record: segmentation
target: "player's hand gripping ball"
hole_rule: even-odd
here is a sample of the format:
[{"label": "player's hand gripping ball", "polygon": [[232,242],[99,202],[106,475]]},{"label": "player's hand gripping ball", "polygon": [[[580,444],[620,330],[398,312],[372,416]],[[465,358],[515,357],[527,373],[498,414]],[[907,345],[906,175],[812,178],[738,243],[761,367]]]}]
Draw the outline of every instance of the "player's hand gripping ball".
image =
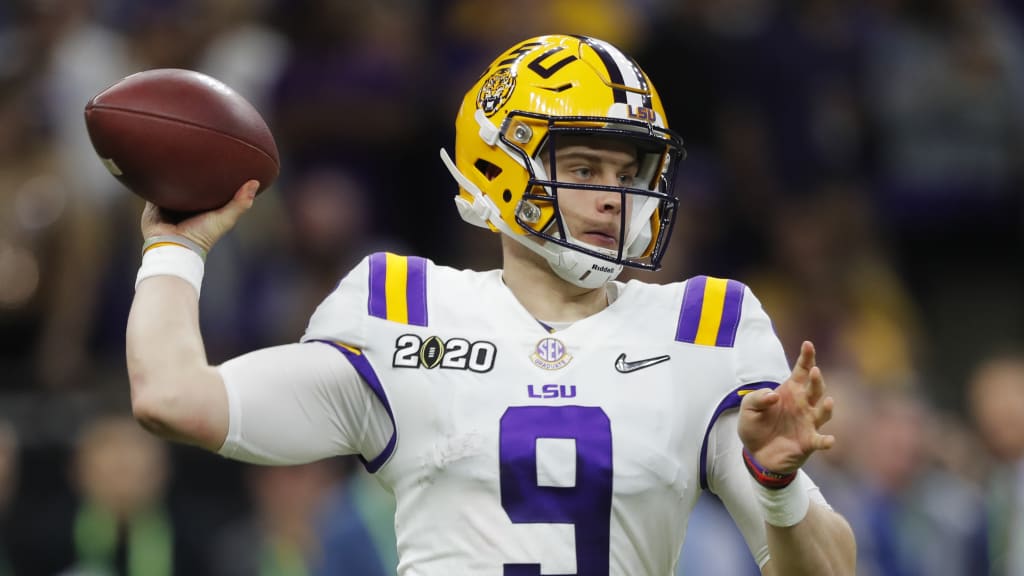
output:
[{"label": "player's hand gripping ball", "polygon": [[260,181],[260,192],[269,187],[279,174],[279,156],[273,136],[261,115],[247,100],[220,81],[198,72],[180,69],[153,69],[128,76],[92,98],[85,107],[85,120],[94,148],[110,172],[131,191],[167,211],[187,214],[219,208],[227,203],[242,184],[251,179]]}]

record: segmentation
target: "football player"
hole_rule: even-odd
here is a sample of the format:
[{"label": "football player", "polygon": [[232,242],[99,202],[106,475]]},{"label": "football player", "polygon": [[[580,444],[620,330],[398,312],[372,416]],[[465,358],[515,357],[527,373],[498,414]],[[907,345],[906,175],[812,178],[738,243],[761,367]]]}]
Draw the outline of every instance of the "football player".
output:
[{"label": "football player", "polygon": [[764,312],[752,292],[738,281],[701,276],[669,285],[614,281],[624,266],[658,269],[676,217],[671,178],[684,152],[680,136],[668,129],[662,104],[649,79],[632,59],[604,40],[556,34],[523,41],[499,56],[466,95],[457,116],[454,159],[442,150],[442,159],[460,186],[456,204],[464,220],[502,235],[503,268],[484,272],[451,269],[416,256],[374,253],[350,271],[316,310],[300,343],[259,350],[214,367],[207,363],[196,312],[205,254],[253,202],[255,181],[242,186],[229,206],[172,225],[150,204],[143,210],[144,255],[126,337],[134,414],[150,430],[167,438],[199,445],[229,458],[268,464],[290,464],[355,453],[395,497],[400,575],[672,575],[691,512],[701,489],[722,498],[765,574],[854,574],[854,539],[846,521],[831,510],[801,466],[812,453],[835,442],[817,431],[833,411],[810,343],[804,343],[792,370]]}]

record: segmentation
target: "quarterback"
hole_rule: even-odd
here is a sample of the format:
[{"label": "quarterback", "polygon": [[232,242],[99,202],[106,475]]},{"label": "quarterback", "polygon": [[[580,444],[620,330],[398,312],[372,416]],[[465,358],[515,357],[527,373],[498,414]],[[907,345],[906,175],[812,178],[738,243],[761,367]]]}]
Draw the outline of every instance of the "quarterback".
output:
[{"label": "quarterback", "polygon": [[466,95],[456,118],[455,154],[440,153],[460,189],[454,201],[464,221],[502,235],[503,269],[482,272],[452,269],[412,255],[372,253],[344,277],[313,314],[301,342],[255,351],[214,367],[207,362],[197,321],[204,255],[252,204],[257,182],[247,182],[227,206],[172,225],[150,204],[143,212],[144,254],[127,331],[127,360],[135,417],[148,429],[166,438],[198,445],[229,458],[265,464],[291,464],[356,453],[396,499],[397,570],[401,575],[588,576],[672,575],[699,491],[710,490],[725,503],[764,574],[854,574],[853,533],[800,468],[814,451],[829,448],[836,439],[818,432],[833,412],[811,343],[805,342],[792,369],[757,298],[739,281],[701,276],[667,285],[615,281],[623,267],[658,269],[677,214],[670,181],[685,152],[680,137],[667,127],[663,106],[649,79],[632,59],[604,40],[555,34],[522,41],[497,57]]}]

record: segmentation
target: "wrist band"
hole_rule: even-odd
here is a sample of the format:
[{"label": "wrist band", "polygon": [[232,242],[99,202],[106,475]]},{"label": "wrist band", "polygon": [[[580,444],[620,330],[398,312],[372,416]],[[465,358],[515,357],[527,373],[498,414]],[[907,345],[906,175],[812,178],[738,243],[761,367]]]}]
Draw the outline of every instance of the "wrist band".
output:
[{"label": "wrist band", "polygon": [[783,528],[795,525],[803,520],[807,515],[810,505],[810,498],[805,480],[806,476],[798,472],[796,479],[783,489],[771,489],[753,481],[756,494],[764,515],[764,520],[770,525]]},{"label": "wrist band", "polygon": [[201,286],[204,273],[204,262],[199,253],[181,244],[174,242],[156,243],[145,250],[137,276],[135,286],[137,291],[141,282],[147,278],[154,276],[163,275],[175,276],[188,282],[196,290],[197,298],[201,291]]},{"label": "wrist band", "polygon": [[179,235],[159,235],[145,239],[142,250],[143,254],[154,248],[169,245],[178,245],[189,249],[195,252],[205,261],[208,252],[199,245],[186,237]]},{"label": "wrist band", "polygon": [[743,460],[748,471],[756,482],[760,485],[768,489],[777,490],[787,487],[797,477],[797,472],[793,472],[788,474],[782,474],[770,471],[761,465],[748,450],[744,447],[742,453]]}]

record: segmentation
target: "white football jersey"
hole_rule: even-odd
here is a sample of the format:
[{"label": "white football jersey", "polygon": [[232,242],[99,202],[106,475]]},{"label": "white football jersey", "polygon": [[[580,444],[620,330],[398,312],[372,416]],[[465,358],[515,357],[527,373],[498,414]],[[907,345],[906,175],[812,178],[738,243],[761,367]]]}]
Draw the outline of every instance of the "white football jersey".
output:
[{"label": "white football jersey", "polygon": [[745,286],[735,281],[701,276],[668,286],[633,281],[611,285],[614,301],[604,310],[554,333],[530,315],[502,282],[500,272],[458,271],[421,258],[379,253],[369,256],[346,277],[314,313],[303,341],[327,341],[346,356],[384,405],[395,431],[381,454],[363,454],[366,465],[397,498],[396,525],[401,572],[405,575],[668,575],[673,572],[690,514],[702,487],[707,488],[707,435],[719,414],[738,405],[744,391],[774,385],[788,377],[790,367],[762,307]]}]

